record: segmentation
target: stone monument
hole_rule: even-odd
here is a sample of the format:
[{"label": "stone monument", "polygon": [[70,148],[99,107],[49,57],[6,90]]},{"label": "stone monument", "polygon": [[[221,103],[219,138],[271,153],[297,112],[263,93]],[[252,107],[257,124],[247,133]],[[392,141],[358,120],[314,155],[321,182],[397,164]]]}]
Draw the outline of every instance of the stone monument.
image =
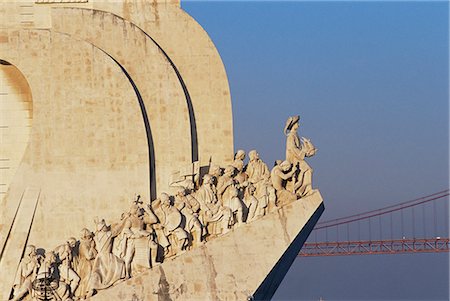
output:
[{"label": "stone monument", "polygon": [[246,151],[238,150],[234,156],[231,102],[226,73],[219,55],[208,35],[181,7],[178,0],[23,0],[0,3],[0,62],[1,100],[0,107],[2,144],[0,150],[2,164],[0,206],[0,300],[265,300],[271,298],[324,209],[320,192],[312,186],[312,169],[305,159],[316,154],[316,149],[310,140],[298,136],[300,116],[289,117],[285,125],[286,143],[286,158],[270,170],[255,150],[249,151],[246,165]]}]

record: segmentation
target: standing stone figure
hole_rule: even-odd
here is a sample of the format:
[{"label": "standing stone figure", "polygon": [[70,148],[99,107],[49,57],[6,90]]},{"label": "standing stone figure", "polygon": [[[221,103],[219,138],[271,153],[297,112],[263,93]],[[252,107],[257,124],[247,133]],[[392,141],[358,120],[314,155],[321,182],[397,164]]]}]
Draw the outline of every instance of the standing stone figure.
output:
[{"label": "standing stone figure", "polygon": [[217,183],[217,197],[220,202],[224,205],[224,202],[229,200],[231,197],[232,192],[238,185],[234,178],[235,173],[235,169],[232,165],[228,165],[224,170],[224,171],[223,175],[218,178]]},{"label": "standing stone figure", "polygon": [[255,189],[254,196],[260,201],[267,203],[268,201],[270,190],[270,185],[271,187],[270,181],[266,181],[270,178],[270,172],[266,164],[261,160],[257,151],[252,149],[249,153],[249,162],[245,169],[248,176],[248,181],[254,185]]},{"label": "standing stone figure", "polygon": [[118,246],[120,251],[118,256],[123,259],[125,263],[126,274],[126,278],[130,278],[132,273],[140,272],[151,267],[151,261],[150,256],[151,254],[155,255],[157,250],[157,244],[152,239],[152,232],[146,230],[143,213],[143,211],[137,204],[133,204],[129,212],[125,218],[125,223],[122,231],[118,238],[119,243]]},{"label": "standing stone figure", "polygon": [[223,201],[223,206],[230,209],[233,215],[233,217],[231,220],[231,225],[234,225],[236,221],[238,225],[242,225],[244,222],[244,206],[245,206],[239,198],[238,196],[239,192],[237,188],[233,186],[231,186],[230,191],[228,198],[224,198]]},{"label": "standing stone figure", "polygon": [[100,221],[95,221],[97,225],[97,230],[94,237],[96,248],[98,253],[94,261],[89,283],[89,295],[92,295],[96,291],[108,288],[109,287],[119,280],[125,278],[125,262],[112,253],[113,239],[122,231],[123,224],[110,226],[107,225],[104,219]]},{"label": "standing stone figure", "polygon": [[81,279],[78,288],[76,292],[76,296],[82,298],[86,297],[88,293],[88,282],[91,274],[93,262],[97,255],[97,251],[95,247],[95,243],[93,239],[94,235],[92,232],[85,228],[81,230],[81,234],[79,246],[79,251],[77,265],[75,266],[75,270]]},{"label": "standing stone figure", "polygon": [[174,204],[177,209],[182,213],[182,226],[189,234],[189,243],[191,244],[195,241],[196,244],[200,244],[202,240],[203,234],[203,226],[199,220],[196,212],[200,209],[200,205],[193,197],[189,198],[186,195],[187,192],[185,188],[179,188],[174,198]]},{"label": "standing stone figure", "polygon": [[258,201],[254,195],[256,189],[254,185],[250,184],[247,188],[247,195],[244,200],[244,202],[247,208],[247,212],[246,221],[247,223],[252,221],[253,220],[257,217],[258,217],[258,212],[256,211],[259,211]]},{"label": "standing stone figure", "polygon": [[244,150],[238,150],[235,155],[234,160],[232,165],[236,170],[235,179],[239,184],[241,188],[240,191],[240,196],[242,200],[244,188],[247,186],[248,175],[245,173],[244,166],[245,168],[244,160],[246,156],[246,154]]},{"label": "standing stone figure", "polygon": [[172,205],[169,195],[165,193],[161,193],[159,200],[160,200],[160,215],[158,215],[160,223],[163,227],[165,235],[169,238],[171,249],[170,255],[174,255],[179,252],[183,251],[187,246],[188,238],[188,234],[182,227],[182,215],[176,207]]},{"label": "standing stone figure", "polygon": [[246,156],[245,151],[240,149],[235,154],[234,159],[233,166],[237,168],[237,164],[238,165],[242,163],[243,165],[244,161],[244,160]]},{"label": "standing stone figure", "polygon": [[25,253],[23,258],[20,263],[19,267],[17,271],[16,276],[13,287],[14,289],[14,296],[13,300],[20,300],[26,295],[31,293],[32,288],[32,284],[36,277],[40,264],[36,252],[36,248],[32,245],[28,245],[25,249]]},{"label": "standing stone figure", "polygon": [[217,198],[212,181],[213,181],[213,177],[207,173],[203,178],[203,182],[202,185],[196,193],[196,198],[200,205],[201,209],[200,214],[201,220],[203,224],[208,230],[210,234],[214,235],[223,234],[229,231],[228,226],[230,222],[232,216],[231,209],[224,207],[218,202]]},{"label": "standing stone figure", "polygon": [[72,296],[79,285],[80,279],[79,275],[73,270],[74,249],[75,249],[77,242],[76,238],[70,237],[66,243],[55,248],[54,252],[58,257],[60,263],[59,268],[60,275],[60,279],[69,285]]},{"label": "standing stone figure", "polygon": [[291,163],[296,171],[293,180],[293,192],[297,194],[300,197],[304,197],[312,192],[312,175],[313,171],[312,169],[305,160],[305,157],[310,157],[314,155],[317,150],[309,139],[302,137],[301,141],[299,137],[297,131],[299,127],[299,121],[300,117],[297,115],[288,118],[285,125],[284,132],[287,137],[286,146],[286,160]]},{"label": "standing stone figure", "polygon": [[[160,216],[162,215],[161,208],[161,200],[157,199],[147,204],[147,206],[143,208],[144,210],[144,214],[143,218],[146,225],[146,229],[152,233],[153,239],[155,241],[157,248],[156,250],[152,250],[151,259],[151,265],[152,267],[156,265],[158,259],[161,263],[165,255],[166,256],[169,255],[170,248],[170,244],[169,240],[164,231],[163,226],[160,221]],[[158,258],[158,253],[157,251],[159,245],[163,250],[163,254],[160,254],[160,258]]]},{"label": "standing stone figure", "polygon": [[246,189],[249,183],[248,180],[248,176],[245,172],[244,169],[244,162],[239,160],[239,161],[233,163],[233,167],[237,170],[235,174],[234,179],[237,185],[239,191],[239,195],[238,195],[241,200],[243,200],[245,196]]}]

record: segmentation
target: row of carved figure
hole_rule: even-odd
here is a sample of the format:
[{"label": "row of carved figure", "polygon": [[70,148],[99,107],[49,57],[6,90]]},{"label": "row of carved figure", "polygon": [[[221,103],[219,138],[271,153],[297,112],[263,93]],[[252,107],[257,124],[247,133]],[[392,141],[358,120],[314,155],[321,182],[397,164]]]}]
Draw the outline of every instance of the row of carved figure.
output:
[{"label": "row of carved figure", "polygon": [[85,228],[81,231],[79,239],[69,238],[67,242],[50,251],[46,252],[31,245],[27,246],[18,270],[14,287],[13,300],[20,300],[29,293],[34,300],[64,300],[85,299],[100,290],[108,288],[119,280],[128,278],[160,263],[166,258],[179,254],[190,248],[198,246],[217,236],[225,234],[234,228],[264,216],[271,210],[312,193],[312,170],[304,159],[315,154],[316,150],[310,141],[304,138],[300,140],[297,133],[299,118],[295,116],[288,119],[285,129],[287,140],[285,161],[276,161],[271,172],[255,150],[250,151],[248,164],[243,163],[247,154],[242,150],[237,151],[233,163],[223,168],[217,165],[211,165],[198,188],[192,181],[186,181],[183,186],[178,187],[174,196],[163,193],[155,200],[145,205],[138,196],[128,211],[122,214],[119,221],[109,225],[103,220],[95,219],[96,229],[94,233]]}]

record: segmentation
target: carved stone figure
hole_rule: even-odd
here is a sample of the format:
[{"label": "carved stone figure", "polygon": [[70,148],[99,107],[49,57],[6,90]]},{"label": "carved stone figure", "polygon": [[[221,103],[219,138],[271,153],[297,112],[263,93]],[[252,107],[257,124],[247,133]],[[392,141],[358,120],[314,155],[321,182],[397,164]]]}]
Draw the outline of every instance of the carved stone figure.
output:
[{"label": "carved stone figure", "polygon": [[188,232],[190,237],[188,242],[192,243],[194,240],[196,244],[200,244],[202,240],[203,234],[203,226],[199,220],[196,212],[200,209],[200,205],[191,195],[189,199],[186,195],[186,189],[180,187],[177,192],[174,198],[174,204],[177,209],[182,213],[182,227]]},{"label": "carved stone figure", "polygon": [[245,195],[245,191],[249,183],[248,180],[248,176],[244,170],[244,162],[241,160],[234,161],[233,166],[234,167],[236,171],[234,177],[235,182],[239,185],[237,185],[239,192],[238,197],[242,200],[244,199]]},{"label": "carved stone figure", "polygon": [[267,204],[267,206],[264,211],[265,213],[263,214],[266,214],[268,209],[269,210],[275,208],[277,205],[277,200],[276,191],[274,187],[272,186],[272,182],[270,176],[270,174],[266,174],[262,183],[265,188],[264,196],[259,199],[261,200],[258,200],[264,204],[268,203]]},{"label": "carved stone figure", "polygon": [[254,195],[254,193],[256,189],[251,183],[247,188],[247,194],[245,198],[244,197],[244,202],[246,206],[247,210],[246,215],[246,221],[247,223],[252,221],[253,220],[257,217],[258,201]]},{"label": "carved stone figure", "polygon": [[284,128],[284,132],[287,137],[286,144],[286,160],[291,163],[296,171],[296,173],[293,179],[293,192],[302,198],[312,192],[312,175],[313,171],[312,169],[305,160],[305,157],[310,157],[314,155],[317,150],[309,139],[302,137],[301,141],[299,137],[297,131],[299,127],[299,121],[300,117],[298,116],[289,117]]},{"label": "carved stone figure", "polygon": [[188,234],[182,227],[182,215],[178,209],[172,205],[169,195],[165,193],[161,193],[159,200],[160,202],[160,209],[158,217],[160,222],[163,227],[164,232],[169,239],[171,247],[171,251],[170,255],[174,255],[177,253],[182,251],[186,248],[188,240]]},{"label": "carved stone figure", "polygon": [[193,182],[191,181],[187,181],[184,194],[185,194],[186,199],[191,209],[194,213],[198,214],[200,210],[200,203],[196,200],[194,196],[195,192],[194,188],[195,186]]},{"label": "carved stone figure", "polygon": [[238,225],[242,225],[244,222],[244,205],[241,201],[238,196],[238,189],[231,185],[229,197],[228,199],[223,198],[223,206],[229,208],[233,214],[232,225],[235,224],[235,219]]},{"label": "carved stone figure", "polygon": [[[218,164],[211,164],[208,174],[204,175],[202,184],[196,192],[195,185],[191,179],[184,179],[182,186],[178,186],[174,197],[164,193],[144,209],[139,195],[128,212],[123,213],[119,223],[108,226],[104,220],[96,221],[97,227],[95,234],[84,227],[79,243],[74,237],[42,257],[38,257],[34,246],[28,246],[19,267],[14,288],[14,300],[21,300],[28,292],[33,300],[57,300],[72,301],[71,296],[80,299],[90,298],[96,291],[108,288],[121,279],[128,278],[155,265],[158,259],[158,248],[163,247],[165,257],[173,256],[182,252],[188,247],[201,244],[207,235],[215,236],[227,233],[234,226],[253,221],[267,214],[269,210],[308,195],[313,191],[311,181],[312,170],[304,158],[313,156],[317,150],[308,138],[298,138],[299,116],[294,116],[287,120],[284,132],[287,136],[285,161],[277,160],[271,172],[255,150],[249,151],[249,162],[244,168],[245,151],[237,150],[232,165],[227,165],[223,170]],[[59,296],[48,295],[46,290],[52,290]]]},{"label": "carved stone figure", "polygon": [[270,191],[270,181],[268,181],[270,174],[269,170],[266,164],[261,160],[257,151],[252,149],[249,153],[249,162],[246,167],[246,172],[248,176],[248,181],[253,184],[256,189],[254,195],[258,200],[264,202],[264,203],[268,202],[269,195]]},{"label": "carved stone figure", "polygon": [[94,239],[97,251],[98,252],[93,264],[89,282],[89,295],[92,295],[96,291],[108,288],[109,287],[119,280],[125,278],[125,262],[112,253],[113,240],[121,231],[123,227],[123,220],[121,224],[108,226],[103,218],[101,221],[96,221],[97,229],[95,233]]},{"label": "carved stone figure", "polygon": [[14,289],[14,296],[13,300],[20,300],[26,295],[31,293],[32,288],[32,284],[35,279],[39,269],[40,265],[36,252],[36,248],[32,245],[28,245],[25,249],[24,256],[20,263],[19,267],[17,271],[16,276],[13,287]]},{"label": "carved stone figure", "polygon": [[266,164],[261,160],[257,151],[252,149],[249,153],[249,162],[245,170],[251,183],[256,184],[262,181],[266,175],[270,174],[269,170]]},{"label": "carved stone figure", "polygon": [[73,270],[73,264],[74,250],[78,241],[72,237],[64,244],[59,246],[54,249],[54,253],[56,254],[60,264],[59,265],[60,279],[69,285],[71,294],[73,295],[79,285],[80,279],[79,275]]},{"label": "carved stone figure", "polygon": [[218,202],[217,197],[212,185],[213,178],[211,175],[207,174],[203,176],[203,181],[202,185],[196,193],[196,200],[200,203],[201,211],[200,215],[202,223],[208,228],[209,234],[214,235],[223,234],[229,231],[228,226],[231,220],[232,214],[230,209],[224,207]]},{"label": "carved stone figure", "polygon": [[95,243],[93,239],[94,235],[92,232],[85,228],[81,230],[79,247],[78,260],[76,265],[75,270],[81,279],[77,290],[75,292],[76,297],[84,298],[88,293],[88,283],[92,269],[93,262],[97,255],[97,251],[95,247]]},{"label": "carved stone figure", "polygon": [[61,270],[57,267],[60,262],[57,257],[59,256],[53,251],[49,251],[45,253],[45,257],[41,259],[41,263],[35,280],[34,280],[32,285],[33,289],[33,300],[45,301],[50,300],[58,301],[56,300],[72,301],[71,297],[71,293],[69,285],[66,280],[62,282]]},{"label": "carved stone figure", "polygon": [[244,150],[238,150],[235,154],[233,163],[232,165],[237,169],[240,164],[244,165],[244,160],[246,156],[246,154]]},{"label": "carved stone figure", "polygon": [[[160,260],[162,263],[162,257],[169,255],[170,249],[170,243],[168,238],[164,230],[164,228],[160,221],[160,216],[162,216],[161,208],[161,202],[158,198],[152,202],[145,207],[144,217],[145,223],[147,227],[147,230],[152,231],[155,241],[163,250],[165,254],[161,254],[161,258]],[[152,265],[153,267],[156,263],[158,255],[156,251],[151,257]],[[158,215],[155,213],[157,211]]]},{"label": "carved stone figure", "polygon": [[119,257],[123,259],[125,263],[126,274],[126,278],[130,278],[133,270],[133,272],[140,272],[151,267],[151,262],[155,260],[150,258],[151,255],[156,256],[157,250],[157,245],[153,240],[152,231],[147,231],[145,224],[143,211],[137,204],[133,204],[128,214],[124,217],[126,220],[122,232],[117,238],[118,239]]},{"label": "carved stone figure", "polygon": [[213,178],[213,184],[217,185],[217,183],[218,179],[222,176],[223,172],[221,167],[220,166],[216,164],[212,164],[209,169],[209,173]]},{"label": "carved stone figure", "polygon": [[217,185],[217,197],[220,202],[224,205],[224,202],[230,200],[232,192],[236,187],[239,187],[238,183],[235,181],[234,177],[235,173],[235,169],[232,165],[228,165],[225,169],[223,174],[222,176],[218,178]]},{"label": "carved stone figure", "polygon": [[292,177],[296,171],[295,169],[290,170],[291,168],[291,163],[287,161],[283,161],[281,164],[277,165],[273,168],[271,172],[271,176],[272,184],[276,191],[278,202],[277,206],[280,206],[282,202],[290,202],[296,200],[296,195],[290,191],[286,190],[286,181],[292,178]]}]

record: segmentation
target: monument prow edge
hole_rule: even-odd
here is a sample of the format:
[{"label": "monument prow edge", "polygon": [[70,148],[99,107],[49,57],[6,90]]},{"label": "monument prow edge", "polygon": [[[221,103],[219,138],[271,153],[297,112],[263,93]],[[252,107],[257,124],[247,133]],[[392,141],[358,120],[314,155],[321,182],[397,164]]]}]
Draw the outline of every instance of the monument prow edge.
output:
[{"label": "monument prow edge", "polygon": [[275,209],[265,216],[249,224],[245,224],[196,248],[165,261],[160,265],[135,276],[108,289],[100,292],[89,299],[93,301],[116,300],[270,300],[289,269],[292,263],[324,210],[321,193],[317,190],[308,196]]}]

